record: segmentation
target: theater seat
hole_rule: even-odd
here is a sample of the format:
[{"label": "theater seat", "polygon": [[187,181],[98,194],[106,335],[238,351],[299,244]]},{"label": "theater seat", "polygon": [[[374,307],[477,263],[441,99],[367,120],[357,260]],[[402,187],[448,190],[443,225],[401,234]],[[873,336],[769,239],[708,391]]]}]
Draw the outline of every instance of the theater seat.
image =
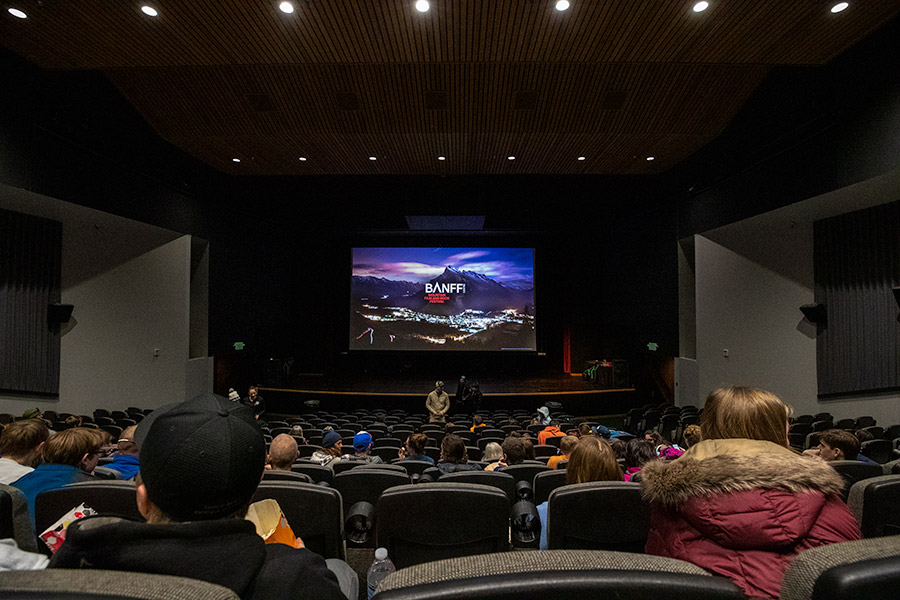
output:
[{"label": "theater seat", "polygon": [[463,471],[459,472],[446,474],[440,477],[440,481],[448,483],[466,483],[486,485],[500,489],[507,497],[511,505],[515,501],[516,489],[516,480],[510,475],[505,473],[494,471]]},{"label": "theater seat", "polygon": [[552,470],[550,471],[537,473],[534,477],[533,487],[534,493],[534,504],[539,505],[548,501],[551,492],[556,489],[566,484],[566,470]]},{"label": "theater seat", "polygon": [[308,549],[326,558],[345,558],[345,550],[343,538],[343,514],[340,494],[334,489],[318,485],[283,481],[262,481],[252,499],[253,502],[269,498],[274,499],[278,502],[294,533],[302,539]]},{"label": "theater seat", "polygon": [[186,600],[238,600],[239,596],[228,588],[204,581],[174,576],[128,572],[82,569],[49,569],[40,571],[9,571],[0,573],[0,597],[40,600],[93,600],[99,598],[106,600],[170,600],[174,598]]},{"label": "theater seat", "polygon": [[853,512],[860,524],[863,536],[867,538],[900,534],[900,475],[885,475],[861,480],[853,485],[848,496],[848,505]]},{"label": "theater seat", "polygon": [[529,463],[521,463],[523,464],[512,465],[502,468],[501,472],[506,473],[513,476],[517,482],[521,481],[525,481],[532,485],[536,474],[543,472],[552,471],[553,469],[545,464]]},{"label": "theater seat", "polygon": [[649,507],[642,499],[639,484],[628,482],[592,482],[564,486],[552,491],[549,497],[547,524],[548,543],[549,549],[595,549],[642,553],[649,530]]},{"label": "theater seat", "polygon": [[398,570],[381,582],[374,597],[380,600],[456,599],[465,600],[498,600],[578,598],[614,598],[618,600],[736,600],[744,598],[742,592],[728,580],[714,576],[687,562],[655,556],[599,551],[552,550],[541,552],[513,552],[448,559]]},{"label": "theater seat", "polygon": [[846,485],[843,494],[843,499],[846,501],[852,485],[859,481],[869,478],[883,475],[883,470],[881,466],[864,463],[854,460],[837,460],[827,462],[833,468],[844,478]]},{"label": "theater seat", "polygon": [[396,567],[401,568],[445,558],[506,551],[509,547],[509,503],[506,495],[498,489],[484,485],[448,483],[442,481],[421,485],[407,485],[388,489],[381,496],[377,505],[378,520],[376,529],[378,545],[387,548]]},{"label": "theater seat", "polygon": [[0,534],[4,538],[13,538],[20,549],[34,552],[38,549],[32,521],[24,495],[19,489],[5,484],[0,484]]},{"label": "theater seat", "polygon": [[[868,539],[831,544],[803,551],[794,558],[783,579],[781,594],[781,600],[830,600],[834,598],[862,599],[879,598],[895,598],[898,584],[897,571],[900,560],[900,536],[887,536]],[[829,595],[828,586],[846,585],[849,589],[848,575],[851,576],[858,566],[860,570],[860,584],[870,581],[872,576],[878,576],[879,572],[883,573],[886,579],[885,584],[876,594]],[[849,570],[845,570],[836,577],[833,573],[820,584],[818,582],[831,568],[847,566]],[[878,560],[887,559],[888,564],[872,566],[860,561]]]},{"label": "theater seat", "polygon": [[374,543],[374,531],[371,525],[378,520],[375,510],[379,498],[384,491],[393,487],[410,484],[410,477],[404,472],[400,473],[388,470],[364,467],[338,474],[334,478],[332,487],[340,493],[345,517],[345,531],[348,541],[359,547],[371,547]]},{"label": "theater seat", "polygon": [[291,471],[275,470],[264,470],[262,480],[265,481],[292,481],[306,483],[314,483],[308,475]]}]

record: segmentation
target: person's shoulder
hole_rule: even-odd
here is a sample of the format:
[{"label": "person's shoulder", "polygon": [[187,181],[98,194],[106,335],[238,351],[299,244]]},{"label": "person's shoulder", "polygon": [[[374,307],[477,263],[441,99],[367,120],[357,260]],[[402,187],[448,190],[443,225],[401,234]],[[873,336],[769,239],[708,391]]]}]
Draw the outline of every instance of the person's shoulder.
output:
[{"label": "person's shoulder", "polygon": [[283,544],[266,544],[266,560],[257,577],[252,596],[253,600],[284,598],[297,598],[331,600],[346,600],[338,584],[336,576],[329,570],[325,561],[322,557],[306,549],[295,549]]}]

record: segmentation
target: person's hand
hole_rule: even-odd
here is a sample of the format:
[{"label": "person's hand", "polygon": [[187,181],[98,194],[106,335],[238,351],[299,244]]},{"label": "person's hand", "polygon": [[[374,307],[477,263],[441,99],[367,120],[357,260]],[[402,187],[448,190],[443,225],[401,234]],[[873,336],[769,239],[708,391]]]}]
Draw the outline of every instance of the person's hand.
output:
[{"label": "person's hand", "polygon": [[304,543],[300,537],[296,537],[294,547],[297,549],[301,549],[305,548],[305,544]]},{"label": "person's hand", "polygon": [[404,459],[406,457],[405,448],[399,448],[398,451],[398,456],[400,459]]},{"label": "person's hand", "polygon": [[805,450],[801,453],[804,455],[811,456],[815,456],[819,457],[820,456],[819,449],[817,448],[812,448]]}]

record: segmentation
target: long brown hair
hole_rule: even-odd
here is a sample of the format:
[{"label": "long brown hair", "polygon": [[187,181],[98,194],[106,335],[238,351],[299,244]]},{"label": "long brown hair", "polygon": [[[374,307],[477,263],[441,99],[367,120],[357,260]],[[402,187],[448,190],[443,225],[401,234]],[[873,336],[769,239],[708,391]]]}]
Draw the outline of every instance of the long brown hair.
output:
[{"label": "long brown hair", "polygon": [[787,431],[790,409],[775,395],[767,391],[748,387],[735,386],[728,388],[719,388],[710,393],[704,406],[700,424],[702,440],[742,438],[767,441],[789,448]]},{"label": "long brown hair", "polygon": [[570,484],[597,481],[622,481],[623,477],[614,452],[608,443],[603,439],[591,436],[581,438],[572,452],[566,470],[566,483]]}]

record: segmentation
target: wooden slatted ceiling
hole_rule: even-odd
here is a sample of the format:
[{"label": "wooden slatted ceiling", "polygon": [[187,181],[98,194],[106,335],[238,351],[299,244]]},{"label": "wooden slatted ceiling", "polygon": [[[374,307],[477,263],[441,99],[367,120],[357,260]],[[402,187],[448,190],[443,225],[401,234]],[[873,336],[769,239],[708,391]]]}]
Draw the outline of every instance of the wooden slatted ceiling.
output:
[{"label": "wooden slatted ceiling", "polygon": [[[29,19],[0,18],[0,43],[42,66],[55,69],[101,69],[163,138],[225,172],[250,174],[485,173],[551,173],[638,174],[663,172],[698,149],[724,129],[773,64],[814,65],[825,63],[900,12],[898,0],[867,0],[836,16],[822,0],[796,0],[788,2],[717,1],[702,15],[691,12],[692,0],[575,0],[565,14],[553,9],[553,0],[433,0],[431,13],[416,13],[412,0],[298,0],[296,13],[284,16],[277,8],[278,0],[155,0],[159,18],[145,17],[136,1],[78,0],[63,2],[16,0]],[[446,94],[446,110],[427,110],[427,92]],[[534,101],[533,110],[515,109],[516,92]],[[602,109],[604,100],[621,100],[618,109]]]},{"label": "wooden slatted ceiling", "polygon": [[28,20],[0,19],[0,37],[4,44],[47,68],[85,68],[98,69],[161,66],[256,64],[477,62],[688,62],[756,64],[819,64],[826,62],[898,13],[900,5],[896,0],[869,0],[854,2],[852,8],[838,15],[829,13],[830,3],[817,0],[767,1],[715,1],[706,12],[697,14],[689,10],[694,0],[574,0],[570,11],[557,12],[551,0],[433,0],[430,13],[416,13],[410,0],[297,0],[297,9],[291,16],[279,13],[276,0],[187,0],[154,2],[161,14],[149,19],[139,11],[140,2],[99,0],[56,2],[20,0],[16,3],[29,14]]}]

